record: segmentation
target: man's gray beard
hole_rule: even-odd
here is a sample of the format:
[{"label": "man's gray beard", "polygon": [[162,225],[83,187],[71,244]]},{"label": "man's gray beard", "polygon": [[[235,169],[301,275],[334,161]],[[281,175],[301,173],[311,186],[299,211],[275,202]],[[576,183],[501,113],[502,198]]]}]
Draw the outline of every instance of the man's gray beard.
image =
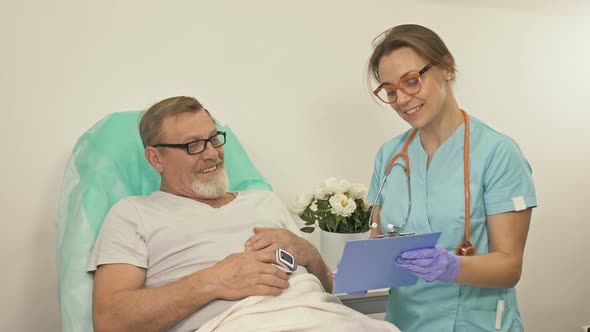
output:
[{"label": "man's gray beard", "polygon": [[192,189],[195,194],[199,197],[205,199],[213,199],[218,198],[222,196],[227,192],[229,185],[229,181],[225,167],[218,175],[209,181],[205,181],[199,180],[197,176],[194,176],[192,185]]}]

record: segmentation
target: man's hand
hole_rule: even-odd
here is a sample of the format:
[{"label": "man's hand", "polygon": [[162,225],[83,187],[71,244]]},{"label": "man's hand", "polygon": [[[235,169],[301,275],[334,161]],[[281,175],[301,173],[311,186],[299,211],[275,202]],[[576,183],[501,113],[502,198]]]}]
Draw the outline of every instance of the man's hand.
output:
[{"label": "man's hand", "polygon": [[298,236],[286,229],[280,228],[259,228],[257,227],[253,230],[255,234],[246,241],[245,246],[245,252],[262,250],[274,252],[279,248],[283,249],[290,253],[295,257],[298,264],[306,267],[314,257],[312,257],[316,254],[314,246],[303,238]]},{"label": "man's hand", "polygon": [[216,292],[220,298],[228,300],[239,300],[249,296],[258,295],[280,295],[284,289],[289,288],[288,275],[275,266],[270,263],[275,263],[275,256],[274,251],[260,251],[256,252],[248,252],[232,254],[210,268],[216,278]]},{"label": "man's hand", "polygon": [[304,267],[318,278],[327,292],[331,292],[333,285],[333,276],[331,272],[315,247],[307,240],[283,228],[260,228],[257,227],[253,230],[255,234],[245,242],[245,252],[266,252],[274,256],[275,253],[278,248],[285,250],[294,256],[298,264]]}]

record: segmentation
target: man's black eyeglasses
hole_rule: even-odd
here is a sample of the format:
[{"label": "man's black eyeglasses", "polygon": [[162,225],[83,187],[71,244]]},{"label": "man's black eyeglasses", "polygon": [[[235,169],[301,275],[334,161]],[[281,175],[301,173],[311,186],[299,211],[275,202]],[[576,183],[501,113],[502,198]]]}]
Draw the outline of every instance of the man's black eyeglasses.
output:
[{"label": "man's black eyeglasses", "polygon": [[166,147],[186,149],[187,153],[192,155],[200,153],[206,150],[207,142],[210,142],[213,147],[216,148],[220,147],[225,144],[226,140],[226,132],[221,131],[217,131],[216,134],[206,139],[198,139],[187,143],[181,144],[156,144],[151,146],[156,147]]}]

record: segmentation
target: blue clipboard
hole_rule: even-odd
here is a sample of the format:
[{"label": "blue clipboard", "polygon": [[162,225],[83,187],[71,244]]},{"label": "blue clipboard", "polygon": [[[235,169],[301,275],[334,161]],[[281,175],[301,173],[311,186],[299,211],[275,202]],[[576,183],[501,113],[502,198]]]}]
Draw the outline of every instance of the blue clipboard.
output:
[{"label": "blue clipboard", "polygon": [[393,237],[373,238],[362,240],[350,240],[346,242],[337,272],[334,277],[333,294],[349,293],[384,288],[392,288],[411,285],[417,283],[417,276],[406,270],[396,266],[394,261],[403,251],[426,248],[432,248],[437,244],[441,232]]}]

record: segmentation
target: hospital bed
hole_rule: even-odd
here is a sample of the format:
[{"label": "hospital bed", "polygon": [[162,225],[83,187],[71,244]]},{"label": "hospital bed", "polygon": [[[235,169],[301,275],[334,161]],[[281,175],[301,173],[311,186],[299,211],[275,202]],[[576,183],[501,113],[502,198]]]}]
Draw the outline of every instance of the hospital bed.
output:
[{"label": "hospital bed", "polygon": [[[65,169],[59,205],[57,233],[57,269],[59,276],[59,296],[62,330],[66,332],[92,331],[91,301],[92,293],[92,278],[85,272],[88,258],[104,217],[112,205],[122,198],[128,196],[149,194],[160,187],[160,177],[145,160],[138,130],[139,111],[110,114],[96,124],[81,136],[76,144]],[[230,128],[218,123],[219,130],[227,131],[227,143],[224,147],[225,151],[225,164],[230,182],[230,190],[235,191],[250,189],[272,190],[270,185],[254,165]],[[340,296],[343,303],[352,308],[366,314],[384,313],[387,295],[386,291],[376,291],[365,297],[353,297],[345,295]]]}]

